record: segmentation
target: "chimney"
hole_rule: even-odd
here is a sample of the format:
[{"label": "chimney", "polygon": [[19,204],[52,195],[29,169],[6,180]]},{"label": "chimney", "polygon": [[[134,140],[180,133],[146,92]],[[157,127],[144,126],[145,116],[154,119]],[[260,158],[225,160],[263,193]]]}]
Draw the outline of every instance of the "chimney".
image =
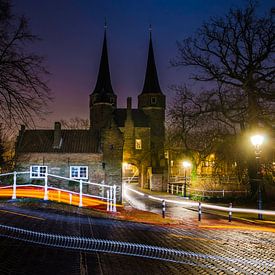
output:
[{"label": "chimney", "polygon": [[127,115],[126,120],[131,121],[132,119],[132,99],[131,97],[127,97]]},{"label": "chimney", "polygon": [[61,123],[59,122],[55,122],[54,127],[54,135],[53,148],[56,149],[60,149],[61,147],[62,142],[61,133]]},{"label": "chimney", "polygon": [[132,99],[133,98],[129,97],[127,99],[127,110],[131,110],[132,106]]}]

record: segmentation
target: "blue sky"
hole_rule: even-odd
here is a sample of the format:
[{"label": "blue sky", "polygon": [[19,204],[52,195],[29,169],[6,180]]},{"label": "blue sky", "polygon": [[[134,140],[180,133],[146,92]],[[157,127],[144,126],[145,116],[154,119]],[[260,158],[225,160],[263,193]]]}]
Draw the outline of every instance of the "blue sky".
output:
[{"label": "blue sky", "polygon": [[[53,122],[62,119],[66,119],[77,116],[85,118],[89,117],[89,95],[93,90],[96,80],[102,43],[105,17],[108,25],[107,35],[111,76],[114,90],[118,97],[118,104],[120,108],[126,106],[126,96],[133,96],[134,107],[137,103],[136,99],[141,90],[143,85],[147,55],[149,34],[149,25],[152,24],[153,42],[157,67],[161,86],[169,102],[173,96],[172,92],[168,89],[169,85],[187,82],[190,75],[190,69],[176,69],[170,67],[169,60],[177,55],[176,41],[186,38],[194,33],[198,27],[212,16],[221,16],[227,12],[230,7],[236,7],[245,6],[246,0],[230,0],[226,1],[210,0],[139,0],[135,1],[127,0],[106,1],[98,0],[49,0],[45,1],[29,0],[13,0],[14,8],[17,14],[24,14],[29,18],[31,31],[40,36],[43,40],[34,46],[35,51],[46,57],[47,67],[51,73],[49,84],[55,98],[54,102],[50,104],[52,113],[42,125],[52,126]],[[267,12],[272,6],[273,0],[260,1],[260,12]]]}]

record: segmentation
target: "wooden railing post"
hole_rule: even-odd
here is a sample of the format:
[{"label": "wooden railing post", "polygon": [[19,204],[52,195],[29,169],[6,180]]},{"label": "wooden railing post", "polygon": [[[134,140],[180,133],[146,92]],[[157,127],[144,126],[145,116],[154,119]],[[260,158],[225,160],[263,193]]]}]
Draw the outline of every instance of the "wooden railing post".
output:
[{"label": "wooden railing post", "polygon": [[14,171],[13,184],[13,190],[12,199],[16,199],[16,187],[17,173],[18,172]]},{"label": "wooden railing post", "polygon": [[83,206],[82,201],[82,193],[83,183],[81,179],[80,181],[80,185],[79,200],[79,207],[82,207]]},{"label": "wooden railing post", "polygon": [[109,188],[110,194],[110,204],[109,209],[112,213],[113,209],[113,191],[112,193],[113,189],[110,185],[110,190]]},{"label": "wooden railing post", "polygon": [[110,193],[108,189],[107,191],[107,211],[111,210],[110,209]]},{"label": "wooden railing post", "polygon": [[114,185],[113,188],[113,212],[116,212],[116,185]]},{"label": "wooden railing post", "polygon": [[46,200],[47,202],[48,198],[48,174],[46,171],[45,175],[45,179],[44,194],[44,200]]}]

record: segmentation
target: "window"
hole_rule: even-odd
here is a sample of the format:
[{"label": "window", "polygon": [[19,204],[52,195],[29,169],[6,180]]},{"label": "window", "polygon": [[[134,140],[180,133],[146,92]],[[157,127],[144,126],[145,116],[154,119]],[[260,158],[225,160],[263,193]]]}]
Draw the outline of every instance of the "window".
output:
[{"label": "window", "polygon": [[47,173],[48,167],[46,166],[41,166],[35,165],[30,167],[30,178],[45,178]]},{"label": "window", "polygon": [[135,142],[135,147],[137,150],[141,150],[142,148],[142,143],[141,139],[136,139]]},{"label": "window", "polygon": [[156,104],[157,102],[157,98],[155,97],[151,97],[151,104]]},{"label": "window", "polygon": [[88,179],[88,166],[70,166],[70,178],[77,179]]}]

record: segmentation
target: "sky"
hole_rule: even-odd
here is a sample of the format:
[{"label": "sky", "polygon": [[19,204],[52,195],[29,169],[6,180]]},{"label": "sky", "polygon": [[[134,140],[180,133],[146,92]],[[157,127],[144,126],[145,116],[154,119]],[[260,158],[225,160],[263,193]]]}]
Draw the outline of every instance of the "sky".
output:
[{"label": "sky", "polygon": [[[76,117],[89,118],[89,96],[95,87],[102,47],[105,17],[107,22],[107,39],[112,86],[118,98],[118,107],[125,107],[127,96],[133,97],[133,108],[137,107],[137,97],[142,90],[146,67],[149,37],[149,25],[152,24],[152,38],[160,85],[167,98],[168,106],[174,96],[169,87],[174,84],[182,84],[189,81],[190,69],[171,68],[170,62],[177,54],[176,41],[180,41],[190,36],[206,21],[212,16],[222,16],[232,7],[242,7],[246,5],[246,0],[115,0],[111,1],[97,0],[47,0],[43,1],[31,0],[13,0],[14,10],[18,15],[23,14],[29,19],[31,32],[43,39],[34,45],[35,52],[47,58],[45,64],[51,74],[48,83],[54,97],[54,101],[48,105],[50,113],[43,122],[39,122],[37,126],[46,127],[52,127],[55,121]],[[260,5],[260,12],[267,12],[274,4],[273,0],[261,0]]]}]

